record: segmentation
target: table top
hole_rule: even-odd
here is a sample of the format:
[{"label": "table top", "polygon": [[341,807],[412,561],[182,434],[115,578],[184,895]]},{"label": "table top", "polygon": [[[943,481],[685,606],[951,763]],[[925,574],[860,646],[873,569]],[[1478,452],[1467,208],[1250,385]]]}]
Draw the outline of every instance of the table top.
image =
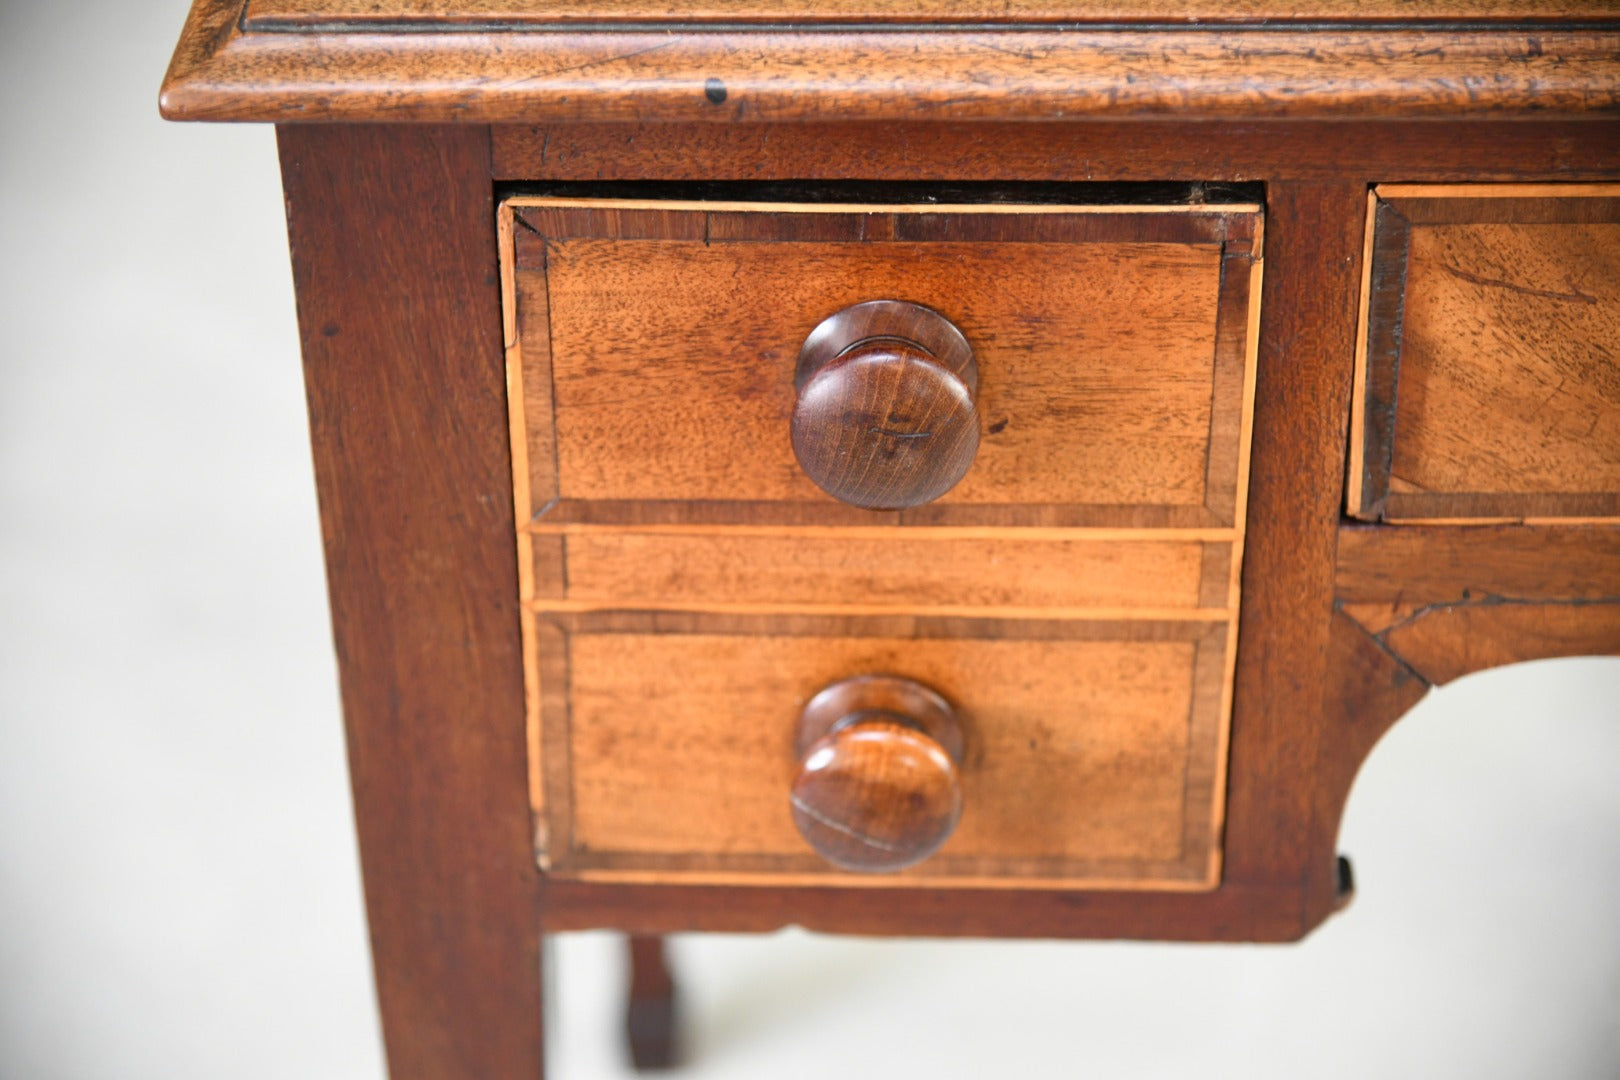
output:
[{"label": "table top", "polygon": [[441,24],[510,24],[537,25],[648,22],[662,24],[716,22],[757,24],[850,23],[980,24],[991,23],[1213,23],[1414,20],[1434,21],[1501,20],[1546,22],[1620,17],[1620,0],[768,0],[707,0],[675,6],[655,0],[452,0],[247,0],[242,24],[249,29],[282,29],[340,25]]},{"label": "table top", "polygon": [[648,0],[453,0],[196,0],[163,89],[162,110],[169,118],[201,120],[475,122],[479,123],[630,122],[1063,121],[1081,119],[1318,119],[1611,118],[1620,115],[1620,0],[1309,0],[1138,0],[1115,6],[1100,0],[776,0],[769,5],[709,0],[673,16]]}]

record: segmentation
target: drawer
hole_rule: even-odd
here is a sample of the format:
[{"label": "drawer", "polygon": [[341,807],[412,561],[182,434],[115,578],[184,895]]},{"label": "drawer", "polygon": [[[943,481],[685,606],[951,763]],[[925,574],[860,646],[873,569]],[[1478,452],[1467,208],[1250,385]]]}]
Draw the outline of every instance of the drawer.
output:
[{"label": "drawer", "polygon": [[[819,523],[1098,527],[1229,527],[1237,520],[1257,207],[883,207],[669,204],[514,198],[503,204],[512,233],[508,334],[517,346],[526,519],[536,524]],[[933,308],[961,331],[977,362],[979,446],[962,480],[936,501],[901,511],[862,510],[831,499],[800,468],[790,436],[797,398],[795,364],[810,332],[835,313],[878,299]]]},{"label": "drawer", "polygon": [[[1257,206],[1159,206],[718,204],[518,197],[502,206],[503,278],[538,859],[552,877],[590,880],[712,883],[1206,889],[1217,884],[1241,558],[1260,257]],[[852,705],[812,738],[819,703],[875,685],[936,701],[953,725],[923,752],[947,776],[953,819],[924,857],[881,867],[830,853],[850,830],[802,787],[820,776],[810,764],[853,746],[884,709]],[[807,385],[873,341],[916,366],[948,369],[944,392],[919,404],[880,380],[861,388],[884,402],[876,420],[859,394],[815,415],[844,425],[838,439],[933,437],[966,414],[963,465],[950,484],[901,506],[864,505],[821,473],[799,443]],[[908,444],[861,459],[863,470],[911,460]]]},{"label": "drawer", "polygon": [[[543,782],[538,793],[544,864],[553,875],[597,880],[912,885],[1037,886],[1202,889],[1217,883],[1224,769],[1228,626],[1223,622],[851,619],[595,613],[539,620]],[[801,711],[823,688],[853,676],[877,673],[911,679],[940,693],[957,710],[962,728],[961,822],[935,855],[894,875],[841,872],[806,846],[790,814],[790,794],[802,765],[793,737]]]},{"label": "drawer", "polygon": [[1380,186],[1372,195],[1348,486],[1348,511],[1365,520],[1482,522],[1620,519],[1620,188],[1615,185]]}]

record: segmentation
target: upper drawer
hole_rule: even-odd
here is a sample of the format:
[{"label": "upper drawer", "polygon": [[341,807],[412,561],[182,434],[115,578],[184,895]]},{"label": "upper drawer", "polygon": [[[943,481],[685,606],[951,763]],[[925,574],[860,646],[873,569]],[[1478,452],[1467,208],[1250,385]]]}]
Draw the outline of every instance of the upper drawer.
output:
[{"label": "upper drawer", "polygon": [[1620,185],[1476,185],[1472,186],[1385,186],[1375,189],[1369,215],[1368,258],[1348,482],[1349,513],[1370,520],[1486,521],[1620,517]]},{"label": "upper drawer", "polygon": [[[508,330],[520,347],[519,396],[534,524],[873,524],[1230,528],[1238,519],[1258,218],[1257,206],[1140,207],[771,205],[514,198],[505,203],[515,256]],[[961,480],[935,501],[903,511],[867,511],[832,499],[801,469],[792,441],[799,351],[812,331],[832,314],[873,299],[930,307],[959,329],[977,362],[977,451]]]}]

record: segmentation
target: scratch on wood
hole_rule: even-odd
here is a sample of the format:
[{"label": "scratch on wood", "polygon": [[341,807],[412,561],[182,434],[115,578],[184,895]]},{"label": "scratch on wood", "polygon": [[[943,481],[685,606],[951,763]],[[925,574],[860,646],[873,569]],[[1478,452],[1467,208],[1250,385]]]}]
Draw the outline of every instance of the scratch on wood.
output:
[{"label": "scratch on wood", "polygon": [[1486,287],[1502,288],[1527,295],[1596,305],[1597,298],[1573,289],[1567,293],[1533,288],[1516,284],[1505,280],[1480,276],[1461,269],[1448,263],[1440,263],[1443,269],[1454,276],[1466,281]]},{"label": "scratch on wood", "polygon": [[1466,589],[1464,597],[1458,600],[1438,601],[1417,607],[1404,617],[1390,624],[1372,636],[1382,644],[1386,636],[1394,631],[1405,627],[1435,612],[1466,609],[1475,609],[1506,606],[1539,607],[1568,607],[1613,606],[1620,603],[1620,597],[1609,596],[1565,599],[1525,598],[1485,593],[1475,596],[1469,596]]},{"label": "scratch on wood", "polygon": [[[1336,600],[1333,606],[1335,611],[1347,619],[1376,648],[1398,666],[1406,676],[1428,687],[1434,685],[1404,658],[1392,648],[1385,638],[1389,631],[1412,621],[1413,615],[1375,633],[1352,614],[1344,609],[1342,602]],[[1431,605],[1422,611],[1432,610],[1436,607],[1456,605]]]}]

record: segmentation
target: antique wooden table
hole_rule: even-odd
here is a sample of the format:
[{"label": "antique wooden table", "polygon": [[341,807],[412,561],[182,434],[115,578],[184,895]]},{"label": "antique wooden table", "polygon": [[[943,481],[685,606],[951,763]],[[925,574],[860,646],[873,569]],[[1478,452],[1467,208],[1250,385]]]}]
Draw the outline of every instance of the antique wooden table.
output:
[{"label": "antique wooden table", "polygon": [[170,118],[277,122],[361,851],[386,1044],[394,1077],[535,1077],[542,1071],[541,934],[610,927],[635,935],[631,1033],[646,1064],[667,1054],[670,986],[657,934],[708,930],[1284,941],[1300,938],[1344,902],[1351,884],[1335,835],[1354,772],[1382,732],[1435,683],[1535,656],[1620,652],[1620,14],[1612,0],[819,0],[711,1],[676,12],[637,0],[196,0],[162,94]]}]

